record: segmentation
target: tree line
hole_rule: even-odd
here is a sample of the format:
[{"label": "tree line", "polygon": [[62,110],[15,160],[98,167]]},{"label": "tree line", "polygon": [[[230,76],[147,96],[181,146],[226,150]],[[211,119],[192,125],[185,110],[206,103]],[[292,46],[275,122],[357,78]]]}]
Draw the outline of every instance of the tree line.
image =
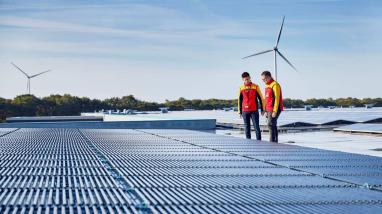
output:
[{"label": "tree line", "polygon": [[[168,100],[162,103],[141,101],[132,95],[120,97],[114,97],[102,100],[96,99],[92,99],[85,97],[79,97],[65,94],[63,95],[52,95],[41,98],[36,97],[33,95],[21,95],[11,99],[0,98],[0,120],[4,121],[6,117],[19,116],[51,116],[78,115],[82,112],[91,112],[98,111],[102,109],[107,110],[115,110],[132,109],[140,111],[152,111],[157,110],[161,107],[167,107],[173,111],[186,109],[205,110],[220,109],[228,107],[236,107],[237,101],[236,99],[225,100],[221,99],[195,99],[189,100],[184,98],[180,98],[172,101]],[[326,107],[331,106],[342,106],[346,107],[351,106],[360,107],[366,104],[373,104],[376,106],[382,106],[382,98],[369,98],[359,99],[348,97],[350,98],[326,99],[309,99],[305,100],[284,98],[284,106],[288,108],[301,108],[307,105],[311,105],[315,107],[322,106]]]}]

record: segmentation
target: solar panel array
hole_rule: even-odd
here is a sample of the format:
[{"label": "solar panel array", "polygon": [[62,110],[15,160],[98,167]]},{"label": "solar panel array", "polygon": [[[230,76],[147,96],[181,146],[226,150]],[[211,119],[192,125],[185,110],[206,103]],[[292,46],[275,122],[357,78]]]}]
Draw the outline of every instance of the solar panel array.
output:
[{"label": "solar panel array", "polygon": [[21,129],[0,137],[0,213],[90,213],[94,212],[105,213],[112,212],[127,213],[137,211],[132,205],[132,199],[125,194],[122,189],[103,166],[97,156],[87,144],[77,129]]},{"label": "solar panel array", "polygon": [[336,131],[350,132],[365,133],[382,134],[382,124],[351,124],[353,125],[349,125],[340,127],[333,129]]},{"label": "solar panel array", "polygon": [[376,213],[382,211],[382,158],[308,148],[291,145],[260,142],[194,131],[178,130],[145,130],[57,129],[19,129],[17,130],[3,130],[0,139],[0,213]]}]

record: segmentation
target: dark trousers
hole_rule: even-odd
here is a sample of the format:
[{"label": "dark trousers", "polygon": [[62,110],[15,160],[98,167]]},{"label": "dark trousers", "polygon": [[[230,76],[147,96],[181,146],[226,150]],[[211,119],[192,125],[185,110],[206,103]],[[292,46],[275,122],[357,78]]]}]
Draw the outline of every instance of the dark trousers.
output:
[{"label": "dark trousers", "polygon": [[250,123],[252,118],[252,122],[254,126],[256,133],[256,138],[257,140],[261,140],[261,135],[259,123],[259,112],[257,111],[253,111],[251,112],[242,112],[242,116],[244,121],[245,127],[245,131],[246,137],[247,139],[251,139],[251,125]]},{"label": "dark trousers", "polygon": [[277,124],[277,120],[281,112],[277,112],[277,114],[275,118],[272,118],[272,112],[267,112],[267,122],[270,138],[269,142],[278,142],[278,135]]}]

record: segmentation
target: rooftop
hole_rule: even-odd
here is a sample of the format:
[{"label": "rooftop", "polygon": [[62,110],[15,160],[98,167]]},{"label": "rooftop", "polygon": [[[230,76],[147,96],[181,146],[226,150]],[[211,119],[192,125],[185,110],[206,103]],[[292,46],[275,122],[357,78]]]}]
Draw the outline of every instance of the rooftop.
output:
[{"label": "rooftop", "polygon": [[[301,109],[285,110],[280,116],[278,120],[278,126],[284,126],[311,125],[311,126],[324,125],[353,124],[352,123],[382,123],[382,107],[376,107],[371,109],[361,108],[346,108],[324,109],[313,109],[310,111],[306,111]],[[138,121],[169,120],[179,120],[202,119],[216,119],[217,123],[222,124],[243,124],[243,120],[238,116],[237,112],[220,110],[198,110],[194,111],[171,111],[167,114],[163,114],[156,112],[147,112],[144,114],[128,115],[124,115],[93,113],[83,113],[83,115],[104,116],[105,121]],[[266,117],[260,117],[260,125],[266,125]]]}]

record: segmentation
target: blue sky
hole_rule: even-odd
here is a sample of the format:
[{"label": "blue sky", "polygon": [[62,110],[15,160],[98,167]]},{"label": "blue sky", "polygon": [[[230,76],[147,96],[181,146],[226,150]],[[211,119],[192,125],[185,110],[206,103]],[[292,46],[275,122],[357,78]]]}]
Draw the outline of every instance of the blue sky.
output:
[{"label": "blue sky", "polygon": [[10,98],[26,92],[26,79],[11,66],[10,61],[15,63],[31,74],[50,69],[54,71],[32,80],[32,93],[38,96],[67,93],[94,98],[103,98],[133,94],[142,100],[161,101],[182,97],[191,98],[235,98],[241,81],[240,74],[244,71],[250,72],[254,81],[261,85],[259,74],[264,70],[273,71],[273,57],[271,53],[245,60],[240,59],[247,55],[273,47],[283,15],[287,15],[279,48],[298,69],[298,73],[294,71],[284,62],[279,59],[279,80],[283,89],[284,97],[296,98],[359,97],[381,97],[382,21],[382,1],[320,0],[260,1],[256,0],[240,1],[227,1],[223,0],[205,1],[198,0],[186,1],[82,1],[76,0],[56,1],[38,0],[34,1],[0,0],[0,97]]}]

